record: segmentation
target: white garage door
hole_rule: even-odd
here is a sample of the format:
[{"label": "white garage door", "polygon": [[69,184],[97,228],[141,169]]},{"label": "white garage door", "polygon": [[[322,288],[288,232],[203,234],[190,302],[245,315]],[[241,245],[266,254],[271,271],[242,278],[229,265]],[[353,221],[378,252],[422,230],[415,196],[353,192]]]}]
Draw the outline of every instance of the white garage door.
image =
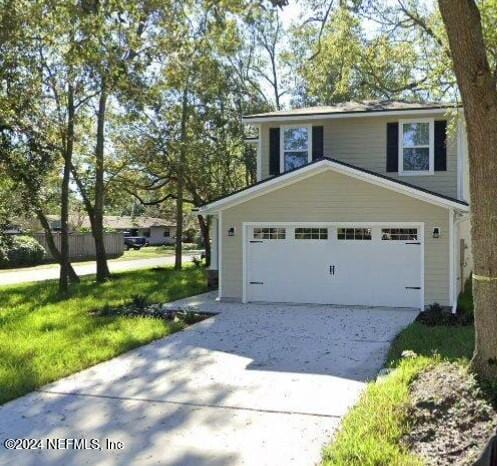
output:
[{"label": "white garage door", "polygon": [[390,225],[379,226],[349,225],[314,225],[273,225],[248,226],[246,233],[246,300],[257,301],[408,307],[420,307],[422,302],[422,265],[423,241],[421,227]]}]

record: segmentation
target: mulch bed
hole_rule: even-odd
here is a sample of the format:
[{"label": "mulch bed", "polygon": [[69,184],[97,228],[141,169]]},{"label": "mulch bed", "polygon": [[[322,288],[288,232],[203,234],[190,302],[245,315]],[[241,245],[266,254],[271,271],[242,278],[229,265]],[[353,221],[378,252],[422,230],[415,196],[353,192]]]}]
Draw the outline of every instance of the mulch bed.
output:
[{"label": "mulch bed", "polygon": [[423,312],[419,313],[416,319],[416,321],[428,326],[460,326],[471,325],[473,322],[473,314],[466,312],[458,312],[457,314],[453,314],[450,308],[444,308],[437,305],[433,305]]},{"label": "mulch bed", "polygon": [[473,465],[484,449],[486,444],[495,432],[497,425],[497,413],[479,387],[473,375],[460,365],[453,363],[441,363],[434,368],[421,374],[411,386],[411,396],[410,419],[412,423],[411,432],[403,439],[410,450],[424,459],[427,465],[447,466],[452,465]]},{"label": "mulch bed", "polygon": [[172,309],[167,305],[155,304],[132,303],[128,305],[120,307],[108,307],[90,312],[90,314],[96,317],[122,316],[133,317],[146,317],[178,322],[182,322],[187,325],[191,325],[213,316],[216,313],[206,313],[193,306],[184,306]]}]

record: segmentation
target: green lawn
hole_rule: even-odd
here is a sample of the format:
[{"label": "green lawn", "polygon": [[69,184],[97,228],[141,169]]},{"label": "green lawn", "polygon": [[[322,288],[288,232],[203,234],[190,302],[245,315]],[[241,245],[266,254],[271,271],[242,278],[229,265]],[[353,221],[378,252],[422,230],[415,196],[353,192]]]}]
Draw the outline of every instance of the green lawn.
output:
[{"label": "green lawn", "polygon": [[[423,464],[421,460],[409,453],[400,441],[403,435],[409,431],[409,419],[407,413],[409,398],[409,385],[417,377],[420,372],[442,361],[454,361],[467,365],[472,354],[474,339],[474,326],[431,327],[415,322],[398,335],[391,347],[387,359],[387,367],[394,369],[392,373],[383,379],[369,383],[359,402],[345,417],[334,442],[323,451],[323,466],[377,466],[384,465],[407,466],[417,466]],[[412,350],[420,356],[415,358],[400,358],[403,350]],[[470,302],[467,293],[460,298],[465,305]]]},{"label": "green lawn", "polygon": [[168,248],[161,246],[151,246],[147,247],[143,247],[139,250],[134,250],[124,251],[123,255],[113,261],[120,261],[140,259],[144,259],[158,257],[169,256],[174,255],[174,249]]},{"label": "green lawn", "polygon": [[180,325],[156,319],[119,317],[93,317],[88,312],[110,306],[116,306],[129,302],[133,296],[142,295],[150,302],[166,302],[206,291],[204,269],[189,267],[178,273],[170,268],[135,271],[114,275],[113,280],[102,285],[96,285],[93,278],[86,278],[78,285],[73,287],[66,298],[58,297],[56,281],[0,287],[0,404],[17,397],[45,384],[115,356],[126,351],[181,329]]}]

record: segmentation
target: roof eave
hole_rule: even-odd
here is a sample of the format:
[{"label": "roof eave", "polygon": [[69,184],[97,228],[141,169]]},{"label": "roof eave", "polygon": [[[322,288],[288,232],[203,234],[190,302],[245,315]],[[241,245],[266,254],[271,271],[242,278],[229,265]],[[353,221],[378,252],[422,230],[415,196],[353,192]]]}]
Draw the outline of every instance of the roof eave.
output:
[{"label": "roof eave", "polygon": [[409,109],[374,110],[364,111],[342,112],[326,112],[273,115],[249,115],[241,119],[244,124],[258,124],[266,122],[303,121],[306,120],[335,119],[344,118],[367,117],[394,116],[415,115],[428,115],[444,114],[449,110],[457,107],[452,106],[445,106],[443,107],[437,107]]}]

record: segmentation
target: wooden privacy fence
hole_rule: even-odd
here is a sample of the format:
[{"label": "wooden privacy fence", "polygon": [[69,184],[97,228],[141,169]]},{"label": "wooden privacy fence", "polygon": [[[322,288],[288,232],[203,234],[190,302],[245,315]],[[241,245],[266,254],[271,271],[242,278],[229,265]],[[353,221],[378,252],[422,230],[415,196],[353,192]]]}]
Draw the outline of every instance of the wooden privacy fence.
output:
[{"label": "wooden privacy fence", "polygon": [[[70,259],[86,259],[95,257],[95,246],[93,237],[91,233],[71,233],[69,236],[69,253]],[[104,236],[105,248],[107,256],[119,256],[123,254],[124,248],[124,243],[123,234],[118,232],[113,233],[105,233]],[[48,259],[53,259],[50,253],[44,233],[36,233],[32,235],[46,250]],[[60,250],[60,233],[52,232],[56,246]]]}]

